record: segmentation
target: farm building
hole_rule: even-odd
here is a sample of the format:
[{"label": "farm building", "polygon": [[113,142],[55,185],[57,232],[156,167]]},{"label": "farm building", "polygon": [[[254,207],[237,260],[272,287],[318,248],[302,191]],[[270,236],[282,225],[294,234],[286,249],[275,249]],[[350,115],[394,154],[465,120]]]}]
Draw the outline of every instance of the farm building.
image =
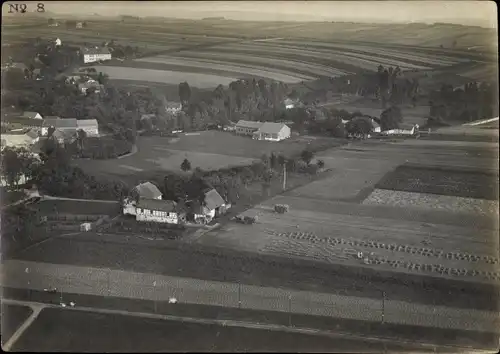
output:
[{"label": "farm building", "polygon": [[196,201],[188,203],[189,206],[194,218],[194,221],[198,223],[207,223],[211,221],[216,215],[224,214],[226,210],[230,207],[215,189],[209,189],[205,194],[204,203],[202,204]]},{"label": "farm building", "polygon": [[108,48],[104,47],[98,48],[100,47],[96,47],[94,48],[83,48],[81,51],[83,58],[84,63],[89,63],[107,60],[111,60],[111,54]]},{"label": "farm building", "polygon": [[371,123],[372,121],[373,131],[375,133],[379,133],[381,132],[381,128],[379,124],[374,120],[372,118]]},{"label": "farm building", "polygon": [[67,143],[69,144],[76,140],[76,131],[74,130],[62,130],[56,129],[52,136],[53,139],[56,139],[59,144],[63,144],[63,145]]},{"label": "farm building", "polygon": [[80,129],[84,131],[87,135],[88,136],[98,136],[99,134],[98,123],[96,119],[83,119],[81,120],[77,120],[77,129],[80,130]]},{"label": "farm building", "polygon": [[265,123],[261,122],[249,121],[243,120],[241,120],[236,123],[235,130],[236,134],[241,135],[245,135],[252,136],[254,132],[255,132]]},{"label": "farm building", "polygon": [[253,139],[260,140],[276,141],[280,141],[289,138],[291,134],[290,128],[286,125],[282,123],[277,123],[265,122],[257,131],[253,133]]},{"label": "farm building", "polygon": [[403,135],[410,136],[416,134],[418,131],[419,127],[416,123],[415,125],[404,124],[405,123],[401,124],[399,129],[395,129],[387,130],[382,132],[383,135]]},{"label": "farm building", "polygon": [[55,42],[55,46],[61,46],[62,43],[60,39],[58,38],[56,38]]},{"label": "farm building", "polygon": [[43,117],[38,112],[34,112],[26,111],[21,115],[22,118],[37,119],[42,119]]},{"label": "farm building", "polygon": [[139,198],[139,199],[136,205],[136,220],[138,221],[157,222],[161,223],[178,224],[181,218],[186,214],[177,209],[177,204],[173,201],[153,199]]},{"label": "farm building", "polygon": [[57,130],[61,131],[65,131],[76,132],[77,128],[78,128],[77,124],[77,120],[74,118],[63,118],[65,119],[58,118],[60,119],[54,118],[56,119],[44,119],[43,122],[41,130],[41,135],[45,137],[48,133],[49,128],[53,127]]}]

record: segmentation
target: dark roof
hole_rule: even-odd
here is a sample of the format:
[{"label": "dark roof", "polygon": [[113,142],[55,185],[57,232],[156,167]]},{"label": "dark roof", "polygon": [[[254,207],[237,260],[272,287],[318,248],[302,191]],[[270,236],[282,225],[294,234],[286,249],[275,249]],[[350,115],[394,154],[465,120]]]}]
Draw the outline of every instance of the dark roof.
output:
[{"label": "dark roof", "polygon": [[149,182],[145,182],[145,183],[140,184],[133,188],[132,192],[133,192],[137,193],[139,197],[143,198],[154,199],[162,196],[162,194],[158,187],[153,184],[153,183]]},{"label": "dark roof", "polygon": [[26,111],[24,113],[23,111],[22,117],[31,118],[31,119],[35,118],[37,114],[39,114],[38,112]]},{"label": "dark roof", "polygon": [[175,212],[176,210],[176,204],[174,201],[143,198],[139,198],[138,202],[135,207],[142,208],[152,210],[168,212]]},{"label": "dark roof", "polygon": [[82,127],[87,127],[98,126],[98,123],[96,119],[83,119],[81,120],[77,120],[77,125],[79,128]]},{"label": "dark roof", "polygon": [[43,126],[46,127],[50,127],[52,126],[57,129],[60,128],[77,128],[77,120],[74,118],[66,118],[62,119],[44,119],[43,122]]},{"label": "dark roof", "polygon": [[100,54],[111,54],[108,48],[106,47],[100,47],[98,48],[83,48],[82,51],[83,54],[93,55]]},{"label": "dark roof", "polygon": [[258,131],[263,133],[276,134],[280,132],[286,125],[282,123],[279,123],[265,122],[259,129]]},{"label": "dark roof", "polygon": [[74,131],[70,131],[55,129],[57,130],[53,133],[53,137],[67,141],[76,138],[76,132]]},{"label": "dark roof", "polygon": [[236,127],[251,128],[256,129],[258,129],[265,123],[261,122],[249,121],[243,120],[239,120],[236,125]]},{"label": "dark roof", "polygon": [[205,204],[208,209],[213,210],[225,204],[225,201],[215,189],[212,189],[205,193]]},{"label": "dark roof", "polygon": [[39,119],[32,119],[24,117],[16,116],[5,116],[2,118],[2,122],[14,124],[15,123],[25,126],[41,127],[43,123],[43,121]]}]

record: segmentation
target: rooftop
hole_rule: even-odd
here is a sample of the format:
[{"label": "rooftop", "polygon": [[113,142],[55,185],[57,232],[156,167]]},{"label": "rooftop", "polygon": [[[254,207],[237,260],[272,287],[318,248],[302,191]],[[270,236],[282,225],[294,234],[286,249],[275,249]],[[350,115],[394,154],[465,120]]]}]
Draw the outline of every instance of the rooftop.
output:
[{"label": "rooftop", "polygon": [[176,204],[174,201],[143,198],[139,198],[138,202],[135,207],[142,208],[152,210],[168,212],[172,212],[176,211]]},{"label": "rooftop", "polygon": [[25,117],[7,115],[2,118],[2,122],[7,123],[14,124],[18,124],[23,126],[36,127],[41,127],[43,123],[43,121],[42,120],[32,119]]},{"label": "rooftop", "polygon": [[98,126],[98,123],[96,119],[83,119],[81,120],[77,120],[77,125],[79,128],[82,127],[89,127]]},{"label": "rooftop", "polygon": [[62,118],[60,119],[44,119],[43,122],[43,126],[46,127],[63,128],[77,128],[77,120],[74,118]]},{"label": "rooftop", "polygon": [[24,113],[23,111],[22,117],[30,118],[32,119],[36,117],[39,113],[38,112],[26,111]]},{"label": "rooftop", "polygon": [[133,192],[137,193],[139,197],[144,198],[150,199],[154,199],[162,196],[162,194],[158,187],[153,184],[153,183],[149,182],[145,182],[145,183],[140,184],[133,188],[132,192]]},{"label": "rooftop", "polygon": [[225,201],[215,189],[212,189],[205,193],[205,204],[208,209],[213,210],[225,204]]},{"label": "rooftop", "polygon": [[85,55],[89,55],[106,54],[111,54],[108,48],[106,47],[97,47],[99,48],[94,47],[92,48],[84,48],[80,51]]},{"label": "rooftop", "polygon": [[259,132],[273,134],[273,133],[276,134],[280,132],[286,125],[282,123],[278,123],[266,122],[259,128]]},{"label": "rooftop", "polygon": [[250,128],[258,129],[264,124],[263,122],[249,121],[243,120],[239,120],[236,125],[237,127]]}]

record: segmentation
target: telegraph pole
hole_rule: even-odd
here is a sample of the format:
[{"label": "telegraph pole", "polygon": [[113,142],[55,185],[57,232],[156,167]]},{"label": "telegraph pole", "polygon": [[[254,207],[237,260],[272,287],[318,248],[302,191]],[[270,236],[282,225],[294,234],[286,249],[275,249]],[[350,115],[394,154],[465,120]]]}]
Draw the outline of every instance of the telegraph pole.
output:
[{"label": "telegraph pole", "polygon": [[286,161],[283,165],[283,191],[287,190],[286,189]]},{"label": "telegraph pole", "polygon": [[288,297],[288,306],[289,322],[289,327],[293,326],[292,325],[291,320],[291,298],[292,298],[290,294]]},{"label": "telegraph pole", "polygon": [[238,308],[241,308],[241,284],[242,283],[238,282]]},{"label": "telegraph pole", "polygon": [[383,295],[382,302],[382,323],[384,323],[385,319],[384,320],[385,312],[385,291],[383,291],[382,294]]}]

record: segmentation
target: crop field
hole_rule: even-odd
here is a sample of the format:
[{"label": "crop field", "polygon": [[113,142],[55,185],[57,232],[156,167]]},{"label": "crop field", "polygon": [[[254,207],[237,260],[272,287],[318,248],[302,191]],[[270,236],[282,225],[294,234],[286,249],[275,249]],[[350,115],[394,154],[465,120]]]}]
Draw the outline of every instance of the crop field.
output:
[{"label": "crop field", "polygon": [[110,173],[121,175],[127,175],[144,171],[180,171],[180,165],[186,157],[191,163],[192,169],[199,167],[205,170],[212,170],[230,166],[247,165],[258,159],[264,154],[276,153],[287,156],[299,154],[305,147],[318,148],[328,148],[342,145],[344,141],[340,139],[327,138],[301,137],[292,138],[281,142],[255,141],[248,137],[237,136],[228,132],[204,131],[197,133],[184,134],[177,138],[140,137],[138,141],[138,152],[133,155],[114,160],[79,160],[75,162],[85,170],[95,174]]},{"label": "crop field", "polygon": [[[498,252],[499,248],[497,219],[499,202],[480,198],[494,199],[495,181],[487,171],[482,175],[477,172],[491,164],[492,154],[482,157],[473,155],[479,148],[476,143],[440,142],[438,150],[433,141],[408,140],[393,143],[370,141],[317,154],[331,170],[329,176],[270,199],[244,212],[243,215],[258,215],[258,222],[252,226],[230,223],[217,230],[210,231],[197,241],[202,244],[241,249],[245,251],[307,259],[330,264],[348,264],[407,273],[414,273],[479,282],[499,282],[500,278]],[[427,194],[375,189],[392,182],[392,187],[406,189],[410,177],[418,178]],[[453,194],[453,186],[459,186],[477,199],[433,194],[427,191]],[[273,211],[274,204],[289,204],[290,212],[279,215]],[[399,203],[391,203],[395,196],[379,195],[380,191],[388,193],[409,193],[400,196]],[[414,166],[399,167],[407,162]],[[463,165],[468,165],[469,170],[463,171]],[[481,152],[489,151],[483,146]],[[447,161],[437,168],[442,161]]]},{"label": "crop field", "polygon": [[487,173],[464,171],[463,172],[432,168],[404,166],[404,165],[397,168],[385,178],[376,185],[377,188],[382,189],[419,193],[427,193],[452,196],[467,198],[494,200],[498,199],[498,175]]}]

